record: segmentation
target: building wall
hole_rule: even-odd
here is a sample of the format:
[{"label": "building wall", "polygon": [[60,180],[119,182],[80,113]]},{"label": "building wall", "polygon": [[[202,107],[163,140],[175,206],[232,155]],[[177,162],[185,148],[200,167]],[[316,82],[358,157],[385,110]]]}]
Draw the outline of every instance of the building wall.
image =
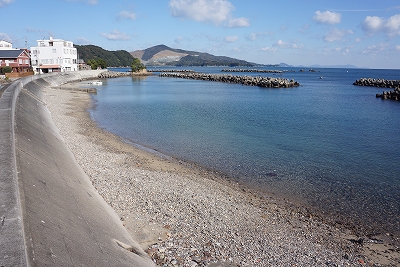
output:
[{"label": "building wall", "polygon": [[11,57],[5,58],[0,58],[0,68],[6,67],[7,66],[12,68],[12,73],[6,75],[14,75],[11,77],[23,77],[20,75],[27,75],[25,74],[32,71],[30,63],[30,59],[29,52],[28,50],[16,49],[14,50],[18,50],[19,56],[15,58],[9,58]]},{"label": "building wall", "polygon": [[41,68],[52,65],[58,65],[61,67],[61,71],[78,71],[77,56],[77,49],[73,47],[73,43],[68,41],[57,39],[50,38],[49,40],[38,40],[38,45],[35,47],[31,47],[31,53],[32,65],[35,71],[37,71],[38,63]]},{"label": "building wall", "polygon": [[0,40],[0,50],[11,50],[12,48],[12,43],[2,40]]}]

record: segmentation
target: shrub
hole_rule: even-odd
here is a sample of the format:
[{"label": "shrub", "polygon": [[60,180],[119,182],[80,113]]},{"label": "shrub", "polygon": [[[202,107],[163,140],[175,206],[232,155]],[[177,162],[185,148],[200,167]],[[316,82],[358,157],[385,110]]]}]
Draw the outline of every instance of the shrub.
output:
[{"label": "shrub", "polygon": [[131,66],[132,72],[137,72],[142,70],[146,68],[140,61],[138,58],[135,58],[133,61]]},{"label": "shrub", "polygon": [[5,73],[11,73],[12,72],[12,68],[10,66],[6,66],[2,68],[2,72]]}]

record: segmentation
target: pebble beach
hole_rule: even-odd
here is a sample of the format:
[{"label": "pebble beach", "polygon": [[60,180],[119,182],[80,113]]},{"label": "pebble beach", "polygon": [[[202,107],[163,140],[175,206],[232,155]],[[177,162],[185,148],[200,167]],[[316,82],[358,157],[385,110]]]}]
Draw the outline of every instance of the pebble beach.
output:
[{"label": "pebble beach", "polygon": [[400,266],[399,247],[380,240],[355,235],[343,226],[332,226],[319,216],[308,212],[306,208],[276,197],[268,196],[260,196],[249,189],[199,167],[165,156],[143,150],[100,128],[91,119],[88,110],[91,104],[90,94],[84,92],[46,88],[44,92],[45,103],[64,141],[73,153],[78,163],[87,175],[98,192],[120,217],[121,222],[157,265],[164,266],[355,266]]}]

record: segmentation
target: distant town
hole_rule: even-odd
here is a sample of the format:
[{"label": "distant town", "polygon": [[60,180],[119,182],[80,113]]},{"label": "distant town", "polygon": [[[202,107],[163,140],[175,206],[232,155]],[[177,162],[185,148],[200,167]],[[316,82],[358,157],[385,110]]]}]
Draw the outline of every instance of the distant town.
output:
[{"label": "distant town", "polygon": [[0,40],[0,75],[10,78],[17,78],[40,73],[62,72],[69,71],[76,71],[80,69],[91,69],[82,60],[78,60],[78,56],[77,49],[74,47],[73,42],[60,39],[54,39],[51,37],[47,40],[37,40],[37,46],[34,47],[18,49],[19,48],[13,48],[12,43],[4,40]]},{"label": "distant town", "polygon": [[[216,56],[206,53],[176,49],[163,45],[154,46],[146,49],[129,52],[123,50],[113,51],[107,51],[100,47],[93,45],[75,45],[70,41],[49,37],[49,39],[37,40],[37,45],[29,48],[13,48],[12,43],[5,40],[0,40],[0,80],[23,77],[30,75],[46,73],[73,71],[113,67],[130,67],[135,58],[139,59],[145,66],[223,66],[236,67],[240,66],[251,67],[259,66],[268,67],[294,67],[284,63],[263,65],[223,56]],[[346,65],[345,68],[352,68],[356,66]],[[341,66],[325,66],[328,67],[343,67]]]},{"label": "distant town", "polygon": [[19,49],[13,48],[12,43],[4,40],[0,40],[0,78],[16,78],[36,74],[71,71],[112,67],[124,67],[131,66],[133,60],[137,58],[144,64],[148,66],[157,66],[161,65],[178,66],[256,66],[257,64],[228,57],[216,56],[210,54],[193,51],[187,51],[168,47],[164,45],[158,45],[144,50],[129,52],[121,50],[115,51],[108,51],[94,45],[74,45],[73,42],[50,37],[49,39],[37,40],[37,46]]}]

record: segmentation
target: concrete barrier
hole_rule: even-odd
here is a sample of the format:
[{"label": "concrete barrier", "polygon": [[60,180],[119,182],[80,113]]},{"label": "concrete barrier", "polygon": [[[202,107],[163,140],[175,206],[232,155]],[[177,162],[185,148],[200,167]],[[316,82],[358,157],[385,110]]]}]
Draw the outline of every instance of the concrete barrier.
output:
[{"label": "concrete barrier", "polygon": [[26,77],[13,82],[4,92],[0,101],[0,266],[154,266],[154,264],[127,232],[118,217],[95,190],[59,134],[43,101],[42,94],[43,89],[48,86],[54,87],[65,83],[98,77],[99,71],[80,71],[67,73],[56,73]]}]

